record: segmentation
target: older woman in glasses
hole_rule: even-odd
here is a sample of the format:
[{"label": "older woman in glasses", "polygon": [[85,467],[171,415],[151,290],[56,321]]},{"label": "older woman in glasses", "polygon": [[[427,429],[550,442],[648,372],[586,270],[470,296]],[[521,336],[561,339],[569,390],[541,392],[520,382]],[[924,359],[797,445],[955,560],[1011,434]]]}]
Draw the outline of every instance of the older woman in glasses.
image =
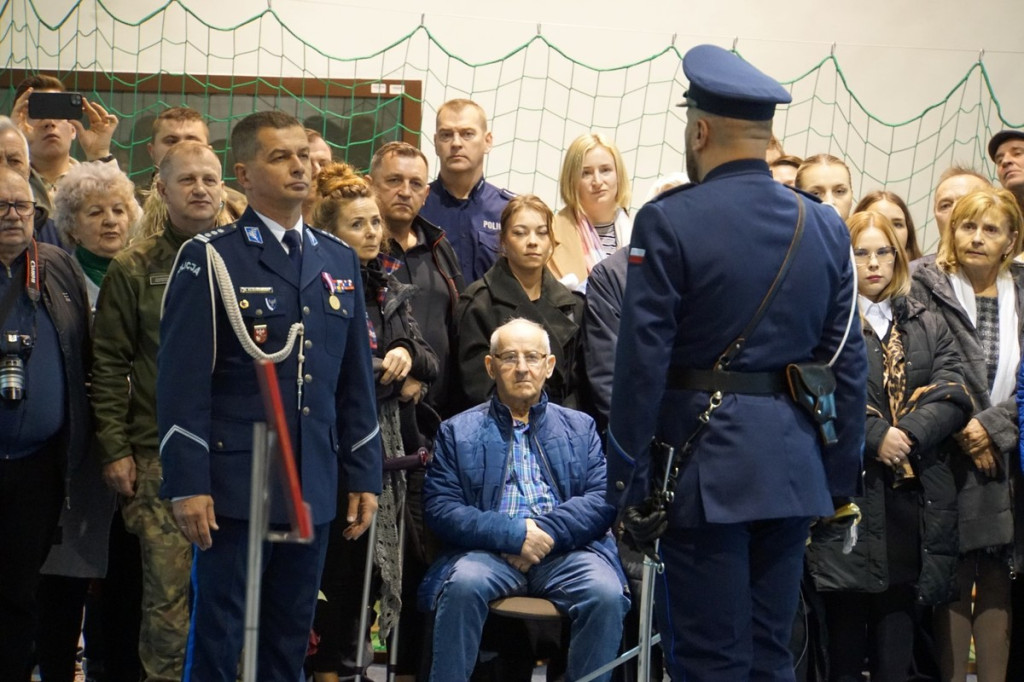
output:
[{"label": "older woman in glasses", "polygon": [[[1019,433],[1014,392],[1020,358],[1022,318],[1024,314],[1024,267],[1013,261],[1021,249],[1024,221],[1013,195],[1005,190],[986,189],[967,194],[956,202],[934,263],[922,264],[913,274],[912,296],[945,319],[953,334],[956,349],[963,360],[962,370],[975,405],[971,420],[955,436],[959,447],[949,458],[960,487],[959,502],[960,557],[958,601],[937,610],[935,627],[943,679],[964,679],[972,634],[974,639],[979,682],[1005,679],[1009,644],[1011,575],[1024,568],[1024,558],[1015,541],[1022,533],[1015,526],[1014,488],[1019,484],[1019,467],[1016,463]],[[972,608],[972,587],[976,593]]]},{"label": "older woman in glasses", "polygon": [[577,407],[581,351],[580,326],[582,322],[583,300],[560,283],[547,267],[554,248],[551,232],[553,216],[551,209],[535,195],[522,195],[512,199],[501,214],[500,242],[501,254],[489,271],[462,294],[458,316],[458,362],[466,406],[477,404],[487,399],[493,385],[484,368],[484,358],[489,352],[490,337],[494,330],[512,318],[521,317],[541,324],[551,337],[551,353],[556,357],[555,371],[547,383],[546,390],[551,401],[569,407]]}]

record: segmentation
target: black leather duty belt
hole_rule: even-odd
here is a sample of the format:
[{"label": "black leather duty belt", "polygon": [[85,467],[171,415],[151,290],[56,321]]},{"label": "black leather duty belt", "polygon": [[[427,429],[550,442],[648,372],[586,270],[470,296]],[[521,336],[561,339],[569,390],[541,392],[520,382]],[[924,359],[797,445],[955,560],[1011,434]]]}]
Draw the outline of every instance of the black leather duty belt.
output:
[{"label": "black leather duty belt", "polygon": [[703,370],[674,366],[669,369],[666,388],[677,390],[692,390],[714,392],[746,394],[777,394],[790,392],[783,372],[742,372]]}]

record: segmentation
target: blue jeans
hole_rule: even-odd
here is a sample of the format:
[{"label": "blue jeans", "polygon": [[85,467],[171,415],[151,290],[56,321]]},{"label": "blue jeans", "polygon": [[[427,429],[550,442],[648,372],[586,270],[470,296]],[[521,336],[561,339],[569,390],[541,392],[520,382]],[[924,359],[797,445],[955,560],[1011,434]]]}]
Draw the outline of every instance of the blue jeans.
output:
[{"label": "blue jeans", "polygon": [[[615,658],[622,635],[622,623],[630,603],[626,590],[615,571],[602,556],[588,550],[578,550],[546,559],[523,575],[498,554],[485,551],[470,551],[459,558],[446,578],[436,603],[432,662],[430,678],[434,682],[456,682],[469,680],[477,658],[483,627],[491,600],[509,596],[530,596],[547,598],[571,620],[571,641],[568,658],[567,678],[574,681]],[[609,680],[611,673],[597,679]]]},{"label": "blue jeans", "polygon": [[809,528],[809,518],[786,518],[733,524],[703,524],[695,528],[670,527],[661,540],[661,557],[666,569],[655,581],[655,610],[667,667],[672,679],[693,682],[793,682],[794,674],[789,644],[798,601],[805,544]]}]

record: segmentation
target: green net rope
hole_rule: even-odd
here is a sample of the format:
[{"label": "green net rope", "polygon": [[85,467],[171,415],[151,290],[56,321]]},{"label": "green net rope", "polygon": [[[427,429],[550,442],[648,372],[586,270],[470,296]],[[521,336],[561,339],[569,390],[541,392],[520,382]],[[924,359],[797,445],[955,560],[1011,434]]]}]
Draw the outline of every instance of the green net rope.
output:
[{"label": "green net rope", "polygon": [[[150,141],[152,119],[165,107],[186,104],[207,115],[213,141],[230,179],[232,164],[227,138],[232,122],[254,110],[274,107],[295,114],[308,126],[322,132],[339,157],[365,169],[374,150],[387,141],[403,139],[419,143],[432,159],[431,139],[437,106],[454,97],[471,97],[487,110],[496,143],[487,160],[488,180],[516,192],[534,192],[556,207],[559,202],[557,182],[563,150],[575,136],[591,130],[614,138],[630,171],[635,207],[658,176],[684,168],[684,117],[676,105],[686,85],[680,66],[681,52],[672,44],[632,63],[602,68],[579,62],[540,33],[502,56],[474,63],[445,48],[424,24],[370,54],[356,57],[337,54],[339,47],[309,44],[270,8],[231,26],[212,26],[179,0],[171,0],[142,17],[123,18],[101,0],[77,1],[62,16],[35,0],[0,1],[0,54],[10,75],[0,94],[0,111],[10,111],[16,78],[39,71],[56,74],[122,119],[115,141],[117,159],[137,182],[147,182],[151,171],[146,145]],[[882,187],[902,195],[910,207],[926,251],[936,242],[931,214],[932,193],[939,174],[956,162],[992,175],[984,146],[997,129],[1022,126],[1006,119],[981,57],[939,100],[905,121],[887,122],[870,112],[851,88],[838,59],[832,53],[784,84],[793,93],[793,103],[778,110],[774,126],[788,153],[803,156],[826,152],[847,160],[858,196]]]}]

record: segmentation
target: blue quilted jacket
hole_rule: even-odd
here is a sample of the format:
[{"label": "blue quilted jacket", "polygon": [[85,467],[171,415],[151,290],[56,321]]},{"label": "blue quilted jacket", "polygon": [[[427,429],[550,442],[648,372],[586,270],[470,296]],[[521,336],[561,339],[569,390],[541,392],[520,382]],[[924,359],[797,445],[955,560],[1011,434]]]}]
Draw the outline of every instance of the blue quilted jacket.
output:
[{"label": "blue quilted jacket", "polygon": [[[423,495],[425,520],[445,545],[445,551],[429,570],[419,591],[420,609],[430,611],[456,558],[468,550],[485,550],[519,555],[526,533],[524,518],[510,518],[498,511],[510,461],[513,436],[513,420],[508,408],[493,397],[488,401],[443,422],[436,437],[433,461],[427,470]],[[616,511],[605,499],[606,464],[593,419],[586,414],[549,403],[545,394],[529,413],[531,450],[538,456],[545,479],[558,499],[558,505],[550,512],[533,520],[556,541],[550,556],[576,550],[591,550],[606,558],[626,585],[610,530]]]}]

